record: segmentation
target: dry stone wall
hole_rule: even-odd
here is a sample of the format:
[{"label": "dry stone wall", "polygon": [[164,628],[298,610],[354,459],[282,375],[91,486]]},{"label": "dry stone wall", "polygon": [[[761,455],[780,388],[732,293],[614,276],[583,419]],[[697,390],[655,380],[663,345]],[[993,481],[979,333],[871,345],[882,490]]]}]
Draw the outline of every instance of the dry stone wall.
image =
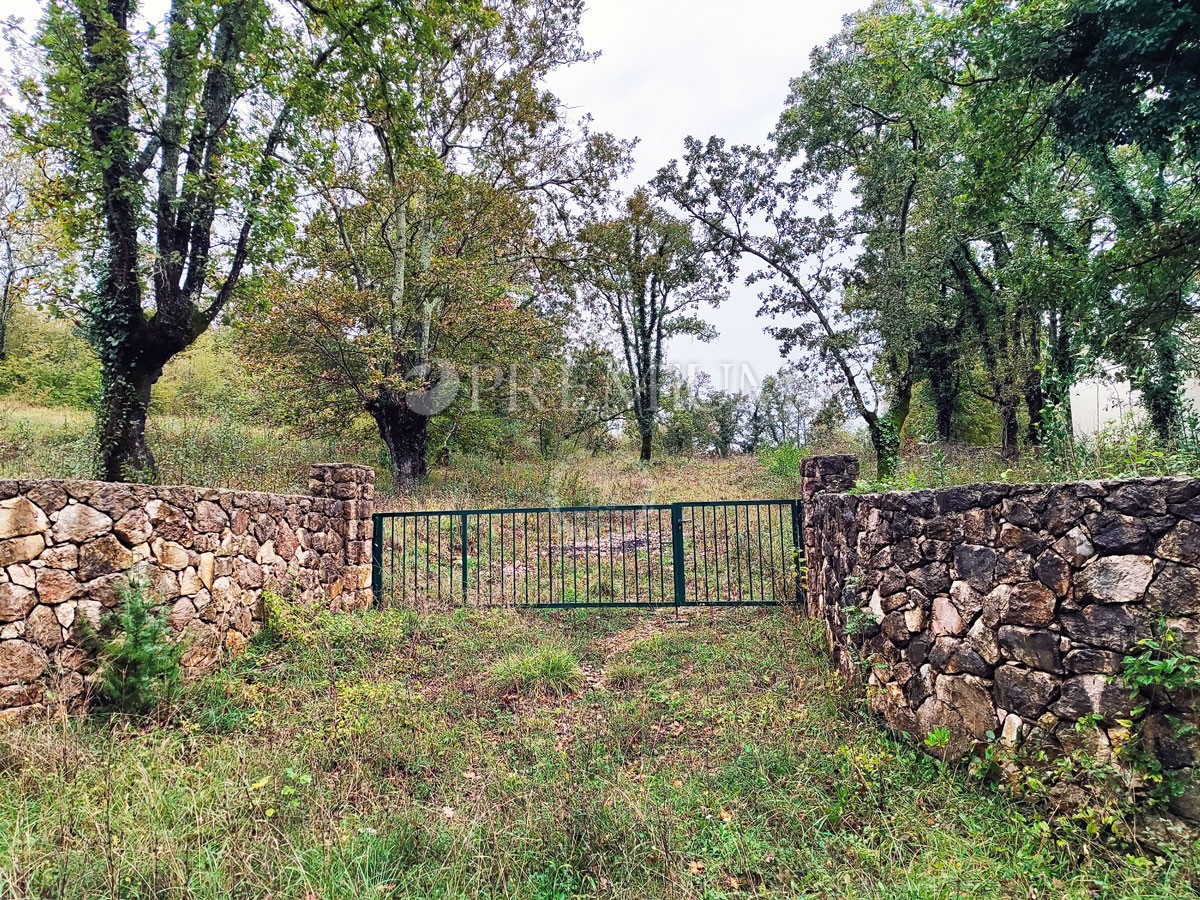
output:
[{"label": "dry stone wall", "polygon": [[[832,486],[815,481],[805,515],[810,612],[825,618],[832,652],[847,675],[867,671],[872,705],[894,729],[924,738],[940,728],[950,733],[949,753],[960,754],[991,740],[1059,756],[1089,742],[1088,750],[1103,760],[1130,738],[1131,696],[1120,676],[1124,660],[1143,639],[1169,628],[1187,653],[1200,652],[1200,479],[1177,478],[1095,481],[1051,486],[988,484],[915,492],[848,495],[844,478]],[[1148,751],[1184,784],[1200,761],[1194,697],[1158,692],[1133,724]],[[1171,802],[1174,813],[1200,822],[1200,794],[1193,789]],[[1099,727],[1078,729],[1081,718]]]},{"label": "dry stone wall", "polygon": [[224,650],[239,651],[262,622],[262,593],[268,589],[308,604],[325,604],[337,611],[370,604],[370,550],[375,472],[364,466],[327,464],[312,467],[308,496],[288,496],[226,490],[77,481],[0,481],[0,722],[34,713],[49,700],[72,701],[84,694],[90,659],[82,646],[87,624],[98,628],[104,611],[116,605],[131,574],[146,578],[155,599],[167,608],[171,625],[187,643],[183,663],[191,670],[209,666]]}]

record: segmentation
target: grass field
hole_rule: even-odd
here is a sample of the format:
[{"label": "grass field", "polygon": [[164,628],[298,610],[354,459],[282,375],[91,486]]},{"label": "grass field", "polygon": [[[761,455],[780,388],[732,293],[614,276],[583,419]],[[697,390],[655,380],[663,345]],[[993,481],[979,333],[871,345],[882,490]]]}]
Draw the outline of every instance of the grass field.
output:
[{"label": "grass field", "polygon": [[1034,812],[883,734],[833,676],[812,628],[784,612],[695,612],[679,620],[668,614],[521,615],[504,611],[427,615],[387,611],[332,617],[277,616],[244,656],[198,682],[150,722],[94,718],[32,724],[0,733],[0,896],[133,897],[786,897],[1193,897],[1200,875],[1196,859],[1127,860],[1098,844],[1061,847]]},{"label": "grass field", "polygon": [[[506,610],[421,613],[387,610],[332,617],[276,606],[268,627],[244,655],[196,682],[150,720],[60,717],[0,731],[0,897],[521,897],[1186,897],[1200,890],[1200,855],[1132,857],[1097,841],[1064,840],[1037,810],[888,736],[833,673],[815,628],[783,611],[747,612],[521,614]],[[642,466],[630,454],[578,454],[551,461],[459,458],[435,469],[417,496],[399,500],[381,480],[381,509],[630,503],[799,496],[795,469],[755,457],[666,459]],[[216,419],[156,417],[151,434],[167,481],[281,491],[303,490],[309,462],[337,459],[373,462],[368,443],[307,440]],[[8,405],[0,422],[0,476],[86,477],[88,418],[84,413]],[[907,464],[929,484],[980,474],[973,461],[915,458]]]},{"label": "grass field", "polygon": [[[160,482],[275,492],[305,492],[311,463],[341,461],[371,464],[377,472],[380,509],[523,505],[582,505],[600,503],[664,503],[700,499],[786,498],[799,496],[798,473],[774,473],[752,454],[725,459],[709,457],[661,457],[646,467],[630,452],[596,456],[587,452],[568,453],[556,459],[498,460],[481,457],[456,457],[447,465],[435,466],[416,497],[396,498],[374,434],[352,435],[339,439],[306,438],[283,431],[213,417],[152,416],[147,434],[160,466]],[[92,478],[90,447],[91,413],[65,407],[38,407],[0,400],[0,478]]]}]

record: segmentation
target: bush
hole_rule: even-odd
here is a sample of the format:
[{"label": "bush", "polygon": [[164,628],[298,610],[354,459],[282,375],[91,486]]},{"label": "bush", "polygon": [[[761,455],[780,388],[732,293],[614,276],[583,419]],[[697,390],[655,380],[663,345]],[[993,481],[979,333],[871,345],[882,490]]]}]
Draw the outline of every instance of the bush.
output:
[{"label": "bush", "polygon": [[583,674],[575,657],[567,651],[556,648],[548,648],[538,651],[512,654],[502,658],[492,666],[489,679],[494,688],[501,692],[513,692],[533,695],[550,694],[561,697],[575,689],[582,682]]},{"label": "bush", "polygon": [[763,448],[759,451],[758,456],[763,465],[776,476],[785,478],[798,476],[800,461],[805,452],[798,444],[788,442],[774,447]]},{"label": "bush", "polygon": [[121,604],[106,619],[105,625],[113,632],[113,637],[103,642],[100,648],[100,690],[103,700],[114,709],[127,714],[146,714],[174,694],[181,681],[180,661],[184,646],[174,641],[164,613],[154,609],[145,581],[134,578],[121,590]]}]

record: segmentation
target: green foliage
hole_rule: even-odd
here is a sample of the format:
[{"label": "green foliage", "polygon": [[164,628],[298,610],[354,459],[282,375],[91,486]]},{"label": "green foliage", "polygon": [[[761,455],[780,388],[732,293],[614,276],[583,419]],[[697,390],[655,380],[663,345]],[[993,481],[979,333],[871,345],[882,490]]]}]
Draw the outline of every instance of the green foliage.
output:
[{"label": "green foliage", "polygon": [[932,729],[926,736],[924,740],[925,747],[932,750],[943,750],[949,746],[951,735],[949,729],[943,726],[939,726]]},{"label": "green foliage", "polygon": [[100,394],[100,373],[99,364],[87,344],[66,321],[49,317],[27,306],[18,304],[14,308],[8,327],[7,354],[0,362],[0,397],[11,397],[24,403],[85,409],[93,408]]},{"label": "green foliage", "polygon": [[[1161,624],[1158,635],[1140,640],[1135,647],[1135,651],[1125,656],[1120,679],[1129,686],[1133,698],[1148,701],[1158,697],[1192,693],[1200,690],[1200,657],[1182,650],[1177,632]],[[1143,711],[1145,706],[1135,709],[1135,716]]]},{"label": "green foliage", "polygon": [[774,474],[781,476],[794,476],[798,474],[801,459],[805,456],[805,449],[793,443],[788,442],[777,446],[764,448],[758,452],[758,457],[765,467]]},{"label": "green foliage", "polygon": [[298,181],[293,165],[329,158],[340,126],[358,119],[338,101],[367,72],[383,71],[392,79],[391,108],[410,130],[418,120],[412,95],[403,89],[426,58],[445,59],[447,43],[436,38],[434,26],[474,18],[475,3],[338,3],[334,11],[312,7],[287,11],[267,3],[241,3],[228,7],[173,0],[163,29],[140,14],[135,4],[67,1],[50,5],[37,33],[38,63],[20,82],[22,97],[12,121],[27,153],[36,154],[45,182],[38,188],[37,204],[50,212],[86,270],[83,277],[62,277],[54,296],[74,314],[102,369],[96,432],[101,474],[112,481],[155,475],[155,460],[143,436],[151,389],[166,363],[204,334],[230,304],[242,274],[278,254],[291,236]]},{"label": "green foliage", "polygon": [[495,690],[535,696],[548,694],[560,697],[577,689],[584,677],[575,655],[561,648],[544,648],[536,651],[516,653],[503,657],[491,666],[489,672],[489,681]]},{"label": "green foliage", "polygon": [[106,618],[105,626],[112,636],[101,641],[99,652],[100,674],[99,683],[100,693],[105,704],[123,713],[141,715],[152,711],[163,701],[171,698],[177,692],[182,676],[180,662],[184,646],[174,638],[164,612],[156,608],[150,595],[147,581],[134,577],[121,589],[119,606]]},{"label": "green foliage", "polygon": [[[677,219],[655,203],[649,191],[640,187],[625,199],[620,210],[611,216],[594,218],[581,229],[577,238],[585,255],[581,291],[592,312],[618,340],[632,399],[632,417],[641,440],[640,459],[651,460],[653,436],[662,408],[662,391],[665,384],[664,345],[669,338],[686,335],[708,341],[716,335],[698,314],[702,305],[716,306],[727,297],[724,273],[711,261],[709,250],[687,219]],[[698,428],[694,415],[684,412],[672,439],[678,447],[694,441]]]}]

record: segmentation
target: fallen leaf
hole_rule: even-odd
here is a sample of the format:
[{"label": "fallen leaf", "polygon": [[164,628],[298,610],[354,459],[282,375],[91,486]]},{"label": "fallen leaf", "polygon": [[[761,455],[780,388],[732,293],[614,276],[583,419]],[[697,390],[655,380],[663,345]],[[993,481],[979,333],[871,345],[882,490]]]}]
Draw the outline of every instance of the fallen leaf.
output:
[{"label": "fallen leaf", "polygon": [[732,813],[728,810],[723,809],[720,813],[720,817],[722,821],[728,823],[732,818]]},{"label": "fallen leaf", "polygon": [[442,806],[441,812],[444,817],[449,819],[454,817],[456,813],[455,809],[450,806]]},{"label": "fallen leaf", "polygon": [[705,871],[706,867],[704,863],[696,861],[689,862],[688,868],[691,875],[700,875]]}]

